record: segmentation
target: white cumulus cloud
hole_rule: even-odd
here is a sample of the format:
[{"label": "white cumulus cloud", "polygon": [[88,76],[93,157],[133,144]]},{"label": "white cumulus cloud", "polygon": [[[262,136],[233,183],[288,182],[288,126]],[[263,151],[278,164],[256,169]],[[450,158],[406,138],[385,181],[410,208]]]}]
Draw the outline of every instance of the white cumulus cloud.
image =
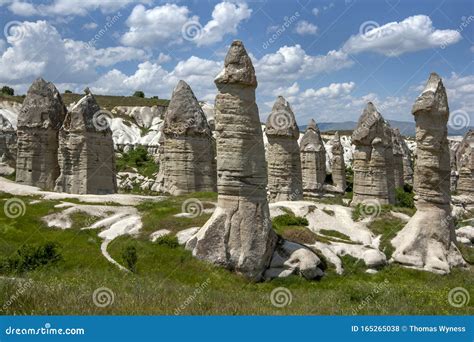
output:
[{"label": "white cumulus cloud", "polygon": [[98,49],[90,46],[84,42],[67,39],[63,39],[54,26],[45,21],[30,22],[26,21],[9,30],[12,35],[7,37],[9,45],[0,55],[0,81],[14,84],[28,82],[37,77],[41,76],[53,81],[63,83],[71,82],[76,83],[87,82],[96,78],[96,68],[108,66],[124,61],[141,60],[147,57],[146,53],[142,50],[129,47],[113,47]]},{"label": "white cumulus cloud", "polygon": [[430,48],[434,48],[451,45],[457,42],[462,38],[458,31],[449,29],[443,30],[435,29],[429,16],[423,15],[415,15],[407,18],[399,22],[391,22],[378,27],[376,22],[367,22],[362,24],[359,34],[352,36],[346,42],[342,48],[344,52],[355,54],[367,51],[371,51],[388,56],[398,56],[408,52],[412,52]]},{"label": "white cumulus cloud", "polygon": [[317,26],[313,24],[308,22],[309,21],[302,20],[297,23],[296,29],[295,29],[298,34],[303,35],[316,35],[318,30],[318,28]]},{"label": "white cumulus cloud", "polygon": [[190,10],[185,6],[179,6],[175,4],[167,4],[149,9],[147,9],[142,5],[137,5],[132,11],[126,23],[129,29],[121,38],[123,44],[131,46],[139,46],[154,47],[157,43],[178,44],[182,43],[185,39],[193,42],[199,46],[210,45],[222,41],[223,37],[228,34],[237,34],[239,24],[244,20],[250,17],[252,11],[248,7],[246,3],[236,3],[224,1],[216,5],[212,12],[212,19],[203,26],[199,21],[199,17],[191,14]]}]

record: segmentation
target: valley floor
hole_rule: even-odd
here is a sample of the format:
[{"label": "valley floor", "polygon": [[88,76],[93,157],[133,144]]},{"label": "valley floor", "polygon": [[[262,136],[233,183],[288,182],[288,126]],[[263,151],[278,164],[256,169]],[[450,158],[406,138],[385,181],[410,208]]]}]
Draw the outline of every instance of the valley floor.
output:
[{"label": "valley floor", "polygon": [[[103,315],[107,314],[122,315],[339,315],[391,314],[460,315],[474,314],[474,299],[459,307],[450,304],[450,291],[455,288],[465,288],[474,297],[474,270],[472,266],[465,270],[455,269],[448,276],[407,269],[390,263],[373,274],[366,273],[367,265],[350,256],[341,256],[345,274],[339,275],[334,267],[328,263],[325,276],[315,281],[309,281],[295,276],[254,284],[230,272],[197,260],[177,242],[174,234],[187,228],[202,226],[210,216],[217,195],[210,193],[200,193],[177,197],[132,197],[137,201],[128,202],[119,196],[105,204],[109,208],[97,216],[80,210],[71,212],[69,228],[55,228],[50,218],[74,206],[99,206],[105,203],[89,203],[87,197],[45,195],[40,193],[14,193],[0,192],[2,206],[13,198],[25,204],[19,215],[0,212],[0,312],[4,315]],[[106,217],[113,216],[118,206],[132,208],[140,214],[141,230],[131,231],[124,228],[110,240],[106,249],[112,259],[125,266],[130,259],[129,250],[136,250],[137,262],[131,262],[136,272],[125,272],[104,258],[100,247],[112,235],[103,234],[106,224],[100,229],[91,228]],[[391,214],[397,208],[383,209],[381,215],[367,226],[376,235],[380,234],[380,249],[387,254],[391,253],[388,241],[403,225],[403,220]],[[325,231],[310,223],[311,235],[301,235],[297,226],[287,228],[284,224],[274,225],[277,232],[290,239],[310,238],[316,241],[341,241],[354,236],[335,231]],[[180,215],[183,211],[183,204],[193,200],[202,204],[200,215]],[[333,202],[321,210],[327,213],[326,222],[339,210],[350,210]],[[26,254],[41,258],[53,257],[54,261],[36,265],[24,258]],[[163,229],[170,230],[170,235],[151,241],[150,234]],[[13,270],[5,266],[17,259],[26,268]],[[57,255],[49,250],[39,253],[37,247],[53,243]],[[466,260],[473,262],[472,248],[463,248]],[[107,228],[117,232],[112,223]]]}]

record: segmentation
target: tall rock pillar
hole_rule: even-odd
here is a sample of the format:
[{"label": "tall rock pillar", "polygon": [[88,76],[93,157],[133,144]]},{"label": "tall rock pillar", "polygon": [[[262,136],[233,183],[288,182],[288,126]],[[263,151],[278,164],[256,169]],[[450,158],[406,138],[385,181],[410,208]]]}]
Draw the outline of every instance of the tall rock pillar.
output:
[{"label": "tall rock pillar", "polygon": [[267,120],[265,132],[268,140],[266,155],[268,171],[268,186],[269,198],[271,202],[284,201],[294,201],[303,199],[301,164],[298,141],[299,135],[299,131],[294,114],[288,102],[281,95],[277,99]]},{"label": "tall rock pillar", "polygon": [[414,184],[416,212],[406,225],[391,242],[396,249],[392,256],[393,261],[409,267],[440,273],[449,273],[452,266],[464,265],[464,261],[455,244],[455,236],[450,204],[450,155],[447,137],[447,125],[449,114],[447,95],[441,79],[437,74],[432,73],[423,91],[416,101],[412,109],[416,124],[416,141],[417,145]]},{"label": "tall rock pillar", "polygon": [[241,41],[234,41],[225,59],[224,68],[215,80],[218,91],[215,102],[216,120],[217,168],[218,206],[206,224],[187,243],[186,248],[191,249],[194,256],[235,271],[254,281],[262,280],[263,272],[268,266],[276,244],[277,237],[272,227],[266,193],[267,179],[267,172],[262,132],[255,97],[257,82],[253,65]]},{"label": "tall rock pillar", "polygon": [[36,186],[44,190],[53,190],[60,171],[58,161],[58,133],[66,114],[66,110],[61,97],[55,85],[40,78],[33,82],[28,91],[18,116],[17,133],[17,150],[16,173],[16,182],[28,185]]}]

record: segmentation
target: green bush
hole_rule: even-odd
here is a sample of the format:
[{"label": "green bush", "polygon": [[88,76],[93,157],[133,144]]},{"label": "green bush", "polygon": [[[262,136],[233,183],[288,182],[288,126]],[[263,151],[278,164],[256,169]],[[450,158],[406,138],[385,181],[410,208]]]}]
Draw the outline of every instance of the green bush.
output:
[{"label": "green bush", "polygon": [[21,273],[33,270],[41,266],[55,263],[61,260],[62,256],[59,250],[59,245],[52,242],[47,242],[47,243],[37,246],[28,245],[28,244],[22,246],[15,255],[0,261],[0,271],[3,273]]},{"label": "green bush", "polygon": [[396,188],[396,205],[400,207],[413,208],[414,208],[414,194],[411,186],[407,184],[402,188]]},{"label": "green bush", "polygon": [[145,95],[143,91],[135,91],[133,95],[134,97],[138,97],[143,98],[145,97]]},{"label": "green bush", "polygon": [[72,91],[68,90],[64,90],[66,91],[63,93],[68,94],[72,94]]},{"label": "green bush", "polygon": [[14,89],[10,87],[6,86],[4,86],[2,87],[0,92],[3,94],[7,95],[14,96]]},{"label": "green bush", "polygon": [[170,248],[175,248],[179,247],[179,245],[178,240],[176,236],[167,235],[163,235],[165,236],[162,236],[156,240],[156,243],[160,245],[169,247]]},{"label": "green bush", "polygon": [[122,258],[128,269],[132,272],[136,273],[137,269],[136,267],[138,259],[137,251],[135,247],[130,245],[125,247],[122,253]]},{"label": "green bush", "polygon": [[299,217],[291,214],[286,214],[275,217],[272,221],[272,223],[276,226],[306,226],[309,224],[307,219],[303,217]]},{"label": "green bush", "polygon": [[152,177],[154,173],[158,172],[158,166],[145,148],[141,146],[139,146],[134,149],[126,153],[123,153],[121,157],[116,159],[116,164],[118,172],[126,171],[130,168],[136,168],[139,174],[148,177]]}]

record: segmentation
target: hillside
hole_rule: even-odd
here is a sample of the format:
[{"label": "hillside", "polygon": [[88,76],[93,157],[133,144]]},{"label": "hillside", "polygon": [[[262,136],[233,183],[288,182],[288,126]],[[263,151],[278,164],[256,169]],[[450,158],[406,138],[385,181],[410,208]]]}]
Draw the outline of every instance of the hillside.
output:
[{"label": "hillside", "polygon": [[[100,95],[94,95],[99,105],[103,108],[110,110],[114,107],[119,106],[168,106],[169,100],[153,98],[145,98],[130,96],[122,96]],[[61,95],[66,106],[72,103],[77,101],[85,95],[83,94],[65,93]],[[25,96],[11,96],[3,94],[0,94],[0,101],[12,101],[22,103]]]}]

